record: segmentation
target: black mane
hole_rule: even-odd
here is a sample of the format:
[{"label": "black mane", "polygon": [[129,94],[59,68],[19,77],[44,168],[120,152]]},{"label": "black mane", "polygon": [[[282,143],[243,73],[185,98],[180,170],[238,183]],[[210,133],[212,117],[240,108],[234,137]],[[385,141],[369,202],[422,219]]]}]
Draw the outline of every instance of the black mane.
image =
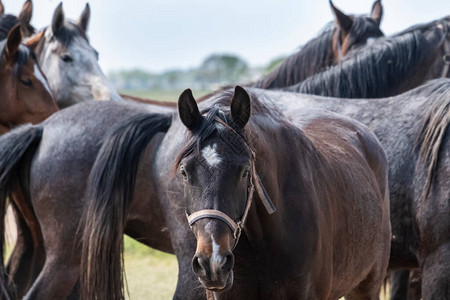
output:
[{"label": "black mane", "polygon": [[[332,52],[332,41],[336,28],[331,21],[324,28],[317,37],[307,43],[297,52],[293,54],[286,59],[273,71],[259,80],[246,86],[265,89],[270,89],[294,85],[319,72],[323,71],[334,64]],[[351,44],[361,45],[360,38],[369,35],[380,38],[383,34],[373,19],[363,16],[357,16],[354,19],[349,35]]]},{"label": "black mane", "polygon": [[[430,47],[427,42],[421,29],[417,29],[392,37],[379,39],[374,44],[363,47],[350,53],[339,65],[332,67],[326,71],[310,77],[301,83],[285,89],[289,91],[327,96],[354,98],[381,97],[389,95],[388,91],[393,91],[401,83],[405,76],[421,63],[429,54],[433,52],[435,47]],[[441,41],[437,41],[437,45]]]},{"label": "black mane", "polygon": [[65,22],[63,26],[55,33],[53,33],[56,39],[65,47],[69,47],[71,43],[75,40],[76,37],[81,37],[88,41],[88,39],[85,33],[81,28],[81,27],[71,22]]},{"label": "black mane", "polygon": [[194,132],[190,132],[186,146],[182,149],[180,153],[177,157],[175,161],[174,170],[178,169],[181,160],[187,156],[195,151],[200,151],[202,143],[210,136],[214,133],[218,131],[218,126],[220,126],[216,119],[219,119],[228,125],[240,135],[244,141],[246,140],[245,136],[242,131],[238,128],[230,118],[229,113],[225,113],[217,103],[210,108],[202,113],[206,114],[203,119],[198,128]]},{"label": "black mane", "polygon": [[332,49],[331,45],[334,28],[328,28],[322,32],[315,38],[306,44],[297,52],[291,55],[287,58],[274,70],[259,80],[246,86],[265,89],[269,89],[282,86],[288,86],[302,81],[306,78],[324,69],[328,66],[332,64]]},{"label": "black mane", "polygon": [[[15,57],[15,61],[14,70],[15,74],[19,74],[21,67],[27,63],[30,57],[36,60],[36,58],[33,52],[27,47],[23,45],[20,45]],[[0,42],[0,53],[3,53],[4,49],[6,45],[6,39],[1,41]],[[3,63],[3,59],[1,60],[0,61],[0,66],[2,66],[4,62]]]},{"label": "black mane", "polygon": [[380,37],[384,36],[383,32],[379,28],[375,21],[369,17],[364,16],[354,17],[353,23],[350,30],[349,36],[351,44],[358,44],[362,45],[360,40],[357,40],[364,36],[368,36],[368,35],[376,37]]},{"label": "black mane", "polygon": [[1,41],[7,38],[9,32],[15,25],[19,23],[19,21],[16,16],[10,15],[9,14],[0,18],[0,41]]},{"label": "black mane", "polygon": [[[6,39],[9,32],[15,25],[20,23],[19,19],[15,16],[8,14],[0,18],[0,41]],[[35,28],[29,24],[26,25],[24,29],[23,24],[21,24],[22,28],[22,32],[26,35],[24,36],[30,36],[35,33]]]}]

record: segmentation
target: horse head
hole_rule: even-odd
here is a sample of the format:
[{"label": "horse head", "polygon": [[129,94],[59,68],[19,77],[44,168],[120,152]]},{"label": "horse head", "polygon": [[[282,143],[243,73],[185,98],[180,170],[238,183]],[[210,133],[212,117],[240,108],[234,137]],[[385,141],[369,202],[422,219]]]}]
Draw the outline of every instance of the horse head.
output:
[{"label": "horse head", "polygon": [[344,13],[336,7],[334,5],[331,0],[329,2],[333,13],[335,16],[335,25],[336,29],[333,35],[333,41],[332,46],[335,60],[338,61],[341,57],[345,56],[347,52],[351,50],[367,43],[371,43],[375,39],[383,36],[384,35],[380,29],[380,25],[383,11],[381,3],[381,0],[376,0],[372,7],[370,17],[348,15]]},{"label": "horse head", "polygon": [[50,89],[33,53],[27,48],[21,44],[22,39],[21,26],[18,24],[11,29],[6,40],[0,42],[1,55],[0,60],[0,77],[2,83],[0,87],[0,108],[0,121],[3,126],[7,128],[11,125],[15,125],[28,122],[35,123],[40,122],[58,110],[55,102],[52,97]]},{"label": "horse head", "polygon": [[197,240],[197,246],[195,255],[192,261],[192,268],[202,284],[209,290],[223,291],[231,287],[233,282],[233,275],[234,257],[232,251],[236,245],[245,222],[253,194],[254,166],[253,153],[246,140],[244,128],[249,119],[251,110],[250,97],[244,89],[238,86],[235,90],[228,113],[214,106],[205,116],[201,115],[190,90],[184,91],[179,98],[178,107],[180,118],[190,135],[190,139],[179,155],[176,164],[179,176],[181,176],[184,186],[184,198],[188,220]]},{"label": "horse head", "polygon": [[35,51],[43,70],[47,77],[51,89],[60,107],[64,107],[84,101],[97,100],[109,100],[122,101],[122,100],[111,83],[104,74],[98,62],[98,53],[90,44],[87,37],[87,32],[90,16],[90,8],[87,3],[86,6],[78,20],[74,22],[66,20],[61,2],[54,12],[52,23],[48,28],[32,37],[26,44]]}]

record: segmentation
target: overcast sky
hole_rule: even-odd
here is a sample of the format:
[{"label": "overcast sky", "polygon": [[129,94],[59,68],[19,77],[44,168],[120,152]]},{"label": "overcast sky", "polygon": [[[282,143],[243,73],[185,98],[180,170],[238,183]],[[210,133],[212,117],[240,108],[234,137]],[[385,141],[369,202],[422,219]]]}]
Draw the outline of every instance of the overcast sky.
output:
[{"label": "overcast sky", "polygon": [[[205,57],[212,53],[236,53],[252,65],[264,65],[277,56],[291,53],[314,36],[325,24],[333,19],[327,0],[139,0],[94,0],[90,2],[91,8],[91,20],[88,33],[91,43],[99,51],[101,66],[107,71],[122,69],[139,68],[155,72],[169,69],[194,67],[199,65]],[[413,24],[428,22],[450,14],[450,0],[382,0],[384,14],[381,26],[384,33],[388,35],[402,30]],[[49,25],[54,11],[60,0],[33,0],[34,8],[32,24],[39,29]],[[369,14],[373,0],[334,0],[335,5],[346,13]],[[67,18],[77,19],[84,7],[85,2],[81,0],[64,0],[63,7]],[[20,0],[2,0],[7,13],[18,14],[24,2]]]}]

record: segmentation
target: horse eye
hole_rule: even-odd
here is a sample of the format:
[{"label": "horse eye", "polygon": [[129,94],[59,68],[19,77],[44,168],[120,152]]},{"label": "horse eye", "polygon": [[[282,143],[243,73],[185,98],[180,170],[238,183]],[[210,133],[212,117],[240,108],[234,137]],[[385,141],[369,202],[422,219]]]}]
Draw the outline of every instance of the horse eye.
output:
[{"label": "horse eye", "polygon": [[65,62],[72,62],[73,60],[73,59],[70,55],[66,54],[65,54],[63,55],[62,55],[61,59]]},{"label": "horse eye", "polygon": [[20,79],[20,82],[24,85],[29,87],[32,86],[32,80],[30,79]]},{"label": "horse eye", "polygon": [[244,178],[248,177],[250,172],[249,170],[245,170],[242,176]]},{"label": "horse eye", "polygon": [[182,175],[185,180],[187,179],[187,174],[182,166],[180,169],[181,176]]}]

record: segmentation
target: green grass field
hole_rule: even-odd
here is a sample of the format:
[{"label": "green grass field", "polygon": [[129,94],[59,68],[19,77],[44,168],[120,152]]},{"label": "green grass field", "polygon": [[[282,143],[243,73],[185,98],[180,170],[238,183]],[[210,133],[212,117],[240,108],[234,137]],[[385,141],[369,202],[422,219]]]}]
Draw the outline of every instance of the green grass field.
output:
[{"label": "green grass field", "polygon": [[[176,102],[179,96],[184,90],[124,90],[119,93],[140,97],[145,98],[149,98],[155,100]],[[212,91],[210,90],[193,90],[194,97],[197,99],[206,94]]]},{"label": "green grass field", "polygon": [[177,264],[175,256],[171,255],[149,248],[126,236],[125,239],[125,264],[126,276],[129,294],[128,299],[138,300],[151,299],[159,300],[160,299],[171,299],[175,290],[177,279]]}]

